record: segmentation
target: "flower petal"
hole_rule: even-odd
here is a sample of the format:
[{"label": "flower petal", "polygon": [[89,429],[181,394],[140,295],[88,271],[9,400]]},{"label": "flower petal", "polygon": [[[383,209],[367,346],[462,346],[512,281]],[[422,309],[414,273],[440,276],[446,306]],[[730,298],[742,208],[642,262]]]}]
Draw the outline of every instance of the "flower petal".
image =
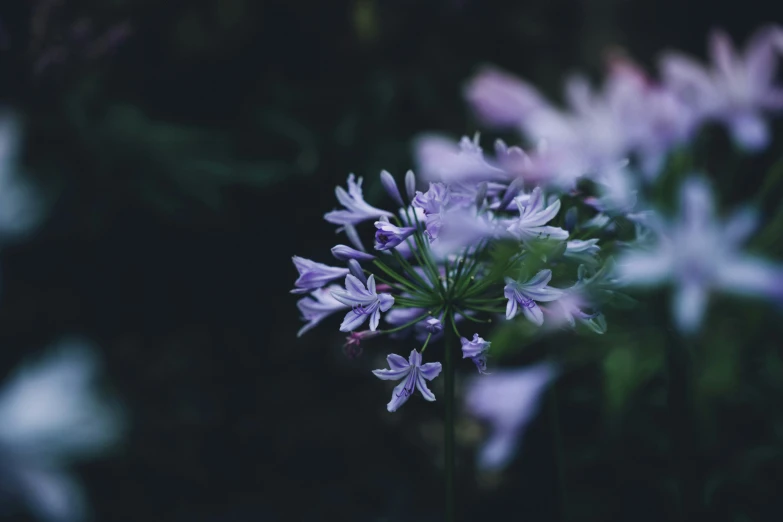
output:
[{"label": "flower petal", "polygon": [[399,383],[394,389],[392,393],[392,397],[390,401],[387,405],[387,411],[392,412],[396,411],[400,407],[410,398],[415,387],[415,382],[416,372],[411,371],[404,380]]},{"label": "flower petal", "polygon": [[522,307],[522,311],[526,318],[535,324],[539,326],[543,325],[543,313],[540,307],[536,303],[531,303],[531,306],[526,306]]},{"label": "flower petal", "polygon": [[506,319],[510,320],[517,314],[518,308],[516,299],[512,295],[508,301],[506,311]]},{"label": "flower petal", "polygon": [[435,395],[431,392],[427,386],[424,378],[418,370],[416,373],[416,387],[419,391],[425,400],[432,402],[436,400]]},{"label": "flower petal", "polygon": [[377,377],[382,380],[398,380],[407,377],[412,367],[406,366],[402,368],[383,369],[373,370],[372,373]]},{"label": "flower petal", "polygon": [[364,323],[367,318],[367,314],[362,313],[355,310],[350,310],[346,315],[340,327],[340,331],[345,332],[349,332],[354,330],[358,327]]},{"label": "flower petal", "polygon": [[420,366],[419,369],[420,374],[427,380],[432,380],[440,374],[442,370],[442,365],[438,362],[433,362],[431,363],[427,363]]},{"label": "flower petal", "polygon": [[699,281],[684,281],[674,294],[673,309],[675,322],[680,330],[684,333],[692,334],[696,332],[701,324],[706,309],[708,294],[708,289],[705,284]]},{"label": "flower petal", "polygon": [[392,369],[397,369],[408,368],[409,364],[407,360],[403,357],[399,355],[395,354],[389,354],[387,357],[387,362]]}]

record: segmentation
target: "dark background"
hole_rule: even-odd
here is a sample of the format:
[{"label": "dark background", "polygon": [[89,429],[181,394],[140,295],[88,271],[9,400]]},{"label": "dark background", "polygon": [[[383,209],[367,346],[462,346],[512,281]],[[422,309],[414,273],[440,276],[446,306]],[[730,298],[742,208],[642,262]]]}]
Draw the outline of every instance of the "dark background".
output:
[{"label": "dark background", "polygon": [[[5,1],[0,8],[2,58],[1,99],[26,118],[23,164],[43,189],[49,215],[33,235],[3,245],[0,314],[0,377],[65,333],[85,334],[100,346],[110,386],[123,400],[133,420],[124,445],[114,455],[76,468],[87,486],[97,521],[262,521],[293,520],[391,521],[440,520],[440,409],[415,400],[393,416],[385,412],[388,392],[368,371],[382,366],[388,344],[370,345],[359,359],[346,359],[335,319],[297,340],[300,323],[291,289],[296,273],[289,259],[294,254],[326,262],[337,237],[321,215],[334,207],[333,189],[350,171],[365,176],[368,200],[382,200],[377,175],[382,167],[399,176],[412,166],[409,143],[418,132],[437,130],[457,136],[478,130],[462,102],[461,87],[481,63],[494,63],[526,77],[556,98],[565,74],[583,69],[598,79],[606,50],[617,45],[651,68],[659,51],[674,47],[704,58],[708,31],[719,25],[741,42],[762,23],[783,20],[783,3],[748,0],[742,2],[672,1],[312,0],[269,2],[247,0]],[[573,521],[668,521],[671,510],[669,478],[658,449],[664,436],[655,382],[625,410],[606,421],[599,360],[561,381],[563,427],[568,463],[569,505]],[[783,472],[780,423],[768,424],[770,404],[755,387],[747,404],[729,402],[710,433],[720,434],[702,457],[704,469],[727,474],[715,487],[709,517],[715,521],[781,520]],[[464,419],[459,432],[461,510],[467,520],[556,520],[550,425],[542,418],[534,424],[519,459],[503,475],[476,474],[471,460],[482,429]],[[766,334],[759,326],[745,341],[759,344]],[[543,356],[544,348],[511,361],[526,362]]]}]

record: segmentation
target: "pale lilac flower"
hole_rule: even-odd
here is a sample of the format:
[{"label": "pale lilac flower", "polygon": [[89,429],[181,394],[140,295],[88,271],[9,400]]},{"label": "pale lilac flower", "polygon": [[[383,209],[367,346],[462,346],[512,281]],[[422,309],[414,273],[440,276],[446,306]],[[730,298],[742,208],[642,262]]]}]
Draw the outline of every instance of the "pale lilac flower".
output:
[{"label": "pale lilac flower", "polygon": [[550,314],[547,321],[554,326],[561,324],[567,324],[570,328],[575,328],[577,321],[598,334],[604,334],[607,327],[605,317],[600,313],[588,313],[583,310],[587,305],[587,300],[581,293],[579,288],[572,288],[565,291],[564,295],[552,303],[554,304],[544,310]]},{"label": "pale lilac flower", "polygon": [[449,189],[442,183],[430,183],[428,191],[424,193],[417,191],[412,203],[414,207],[422,210],[425,216],[425,225],[426,229],[425,233],[431,241],[437,239],[442,225],[442,217],[447,208],[450,198]]},{"label": "pale lilac flower", "polygon": [[783,31],[780,27],[766,27],[755,34],[749,41],[743,54],[738,53],[727,34],[719,30],[713,32],[710,39],[711,68],[707,69],[689,57],[676,53],[668,53],[661,58],[661,69],[667,85],[676,92],[690,105],[696,108],[702,117],[720,120],[728,126],[735,142],[746,149],[753,150],[764,148],[769,143],[769,130],[762,113],[766,110],[778,111],[783,109],[783,87],[774,84],[777,66],[776,55],[782,51]]},{"label": "pale lilac flower", "polygon": [[121,408],[94,387],[99,367],[94,350],[81,339],[63,340],[44,357],[12,374],[0,393],[0,473],[10,482],[8,492],[17,497],[11,500],[26,503],[32,512],[41,520],[49,522],[81,522],[87,518],[87,502],[80,484],[67,470],[67,465],[77,461],[93,458],[111,449],[119,442],[125,424]]},{"label": "pale lilac flower", "polygon": [[331,295],[338,301],[353,308],[345,317],[339,331],[347,332],[355,329],[370,318],[370,331],[376,331],[380,320],[380,313],[388,311],[394,303],[394,297],[387,293],[377,294],[374,275],[370,275],[367,280],[366,286],[353,275],[347,274],[345,282],[346,290],[332,290]]},{"label": "pale lilac flower", "polygon": [[710,292],[716,290],[734,294],[769,297],[779,300],[783,298],[783,267],[741,252],[739,248],[756,226],[756,216],[748,210],[739,211],[723,223],[716,219],[711,190],[707,182],[701,178],[693,177],[686,180],[681,189],[680,213],[676,221],[669,223],[662,220],[651,221],[658,240],[651,248],[630,250],[617,262],[618,276],[623,283],[639,285],[659,285],[671,280],[676,287],[673,306],[677,325],[684,333],[695,333],[701,324]]},{"label": "pale lilac flower", "polygon": [[613,215],[627,215],[636,207],[638,200],[638,190],[636,180],[627,169],[628,161],[624,160],[615,165],[610,166],[593,176],[600,194],[599,198],[586,198],[585,202],[601,212]]},{"label": "pale lilac flower", "polygon": [[468,412],[473,416],[488,422],[491,429],[489,436],[477,453],[477,464],[480,469],[497,471],[506,467],[515,456],[522,438],[529,424],[538,412],[541,397],[547,386],[557,375],[557,368],[550,363],[542,363],[529,367],[512,370],[499,370],[490,375],[472,378],[468,381],[465,391],[465,405]]},{"label": "pale lilac flower", "polygon": [[526,318],[538,326],[543,325],[543,314],[536,302],[547,302],[556,300],[563,295],[563,290],[549,287],[548,284],[552,277],[551,270],[546,269],[540,271],[528,281],[521,283],[508,278],[505,279],[504,295],[508,300],[506,311],[506,318],[511,319],[517,315],[520,306]]},{"label": "pale lilac flower", "polygon": [[564,240],[568,238],[568,232],[558,227],[546,226],[546,224],[554,218],[560,209],[560,201],[556,200],[550,205],[545,208],[545,201],[541,189],[536,186],[526,203],[522,203],[523,199],[518,197],[515,200],[519,209],[520,217],[514,220],[507,230],[521,241],[525,242],[537,239],[547,239]]},{"label": "pale lilac flower", "polygon": [[[557,150],[552,148],[546,139],[539,139],[535,148],[529,154],[517,146],[508,147],[503,140],[498,139],[495,143],[496,162],[509,176],[516,180],[524,180],[526,184],[550,187],[560,190],[567,190],[572,189],[578,179],[586,173],[583,160],[569,149]],[[506,209],[502,204],[500,208]]]},{"label": "pale lilac flower", "polygon": [[332,248],[331,251],[335,258],[339,260],[346,261],[353,259],[359,261],[371,261],[375,259],[375,256],[352,248],[341,244]]},{"label": "pale lilac flower", "polygon": [[375,250],[388,250],[397,247],[402,243],[416,231],[416,227],[398,227],[386,221],[378,221],[374,223],[377,230],[375,236]]},{"label": "pale lilac flower", "polygon": [[404,204],[399,190],[393,176],[386,170],[382,170],[380,176],[382,184],[389,195],[393,200],[401,206],[405,205]]},{"label": "pale lilac flower", "polygon": [[354,174],[350,174],[347,181],[348,187],[348,191],[339,186],[335,190],[336,196],[338,200],[345,208],[345,210],[337,210],[327,213],[324,217],[328,222],[345,226],[352,226],[371,219],[377,219],[383,216],[391,217],[393,214],[387,211],[376,208],[370,205],[364,200],[361,186],[363,181],[360,176],[356,182]]},{"label": "pale lilac flower", "polygon": [[339,285],[330,285],[329,287],[317,289],[308,296],[301,299],[297,302],[297,307],[302,315],[302,320],[309,321],[298,331],[297,336],[299,337],[320,323],[325,318],[338,311],[345,310],[349,306],[337,300],[331,294],[332,291],[338,291],[341,289]]},{"label": "pale lilac flower", "polygon": [[487,357],[486,353],[490,348],[491,343],[486,341],[477,334],[474,334],[473,339],[469,340],[463,336],[461,339],[463,358],[469,358],[473,361],[477,368],[479,373],[486,374],[487,362]]},{"label": "pale lilac flower", "polygon": [[322,287],[328,283],[345,275],[350,271],[346,268],[333,267],[294,255],[292,259],[300,275],[295,282],[295,288],[290,292],[297,294],[307,293],[311,291]]},{"label": "pale lilac flower", "polygon": [[383,380],[403,380],[393,390],[391,401],[387,404],[387,411],[393,412],[403,405],[413,393],[415,389],[419,390],[424,399],[431,402],[436,400],[434,395],[427,387],[425,379],[430,381],[439,375],[442,369],[441,363],[437,362],[422,364],[422,356],[417,350],[413,350],[410,354],[408,361],[396,354],[391,354],[386,358],[390,369],[382,369],[374,370],[373,374]]},{"label": "pale lilac flower", "polygon": [[597,258],[600,248],[597,244],[600,239],[594,238],[593,239],[583,240],[571,240],[567,241],[564,256],[573,260],[587,265],[594,266],[599,262]]},{"label": "pale lilac flower", "polygon": [[480,119],[487,125],[501,128],[506,127],[516,127],[533,111],[546,103],[537,90],[517,77],[492,66],[484,66],[465,87],[464,94],[469,104]]},{"label": "pale lilac flower", "polygon": [[428,134],[417,137],[414,143],[414,153],[418,166],[417,171],[428,180],[449,183],[464,181],[478,182],[488,180],[505,180],[507,176],[501,169],[487,161],[478,142],[478,134],[472,140],[464,135],[458,143],[451,139],[440,135]]}]

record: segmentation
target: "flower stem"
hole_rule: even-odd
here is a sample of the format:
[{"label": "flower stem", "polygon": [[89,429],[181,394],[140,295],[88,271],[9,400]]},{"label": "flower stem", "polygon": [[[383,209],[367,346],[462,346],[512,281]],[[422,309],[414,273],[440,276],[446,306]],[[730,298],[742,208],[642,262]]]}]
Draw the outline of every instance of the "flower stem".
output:
[{"label": "flower stem", "polygon": [[[444,430],[444,461],[445,483],[445,522],[455,522],[455,467],[454,438],[455,426],[454,419],[455,399],[454,395],[455,383],[455,367],[453,357],[453,352],[456,348],[456,335],[448,325],[444,325],[444,376],[445,391],[444,395],[445,407]],[[444,319],[453,323],[453,315],[445,314]]]}]

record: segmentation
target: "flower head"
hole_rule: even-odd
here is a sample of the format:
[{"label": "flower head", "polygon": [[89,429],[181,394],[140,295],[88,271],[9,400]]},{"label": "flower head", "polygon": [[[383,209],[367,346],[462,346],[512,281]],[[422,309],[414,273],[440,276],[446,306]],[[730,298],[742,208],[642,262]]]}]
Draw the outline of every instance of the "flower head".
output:
[{"label": "flower head", "polygon": [[516,453],[522,435],[537,413],[542,393],[557,374],[557,369],[551,363],[541,363],[532,367],[510,370],[499,370],[491,375],[473,378],[467,384],[465,392],[465,403],[467,411],[474,416],[489,422],[492,431],[477,454],[478,466],[483,469],[499,470],[507,466]]},{"label": "flower head", "polygon": [[477,334],[474,334],[473,339],[469,340],[463,336],[461,339],[463,358],[469,358],[474,362],[480,374],[486,374],[487,360],[486,352],[489,350],[491,343],[486,341]]},{"label": "flower head", "polygon": [[564,240],[568,238],[568,232],[558,227],[546,226],[557,214],[560,208],[560,201],[556,200],[550,205],[545,207],[545,202],[541,189],[536,187],[525,204],[522,198],[515,199],[519,210],[519,218],[511,222],[508,231],[523,242],[539,239],[547,239]]},{"label": "flower head", "polygon": [[416,227],[398,227],[386,221],[378,221],[374,223],[377,230],[375,236],[375,248],[378,250],[388,250],[398,246],[416,231]]},{"label": "flower head", "polygon": [[317,289],[308,296],[301,299],[297,302],[297,306],[302,315],[302,319],[308,322],[298,331],[297,336],[301,336],[321,322],[325,318],[337,311],[346,309],[348,306],[337,300],[333,297],[331,292],[341,288],[337,285],[332,285],[328,287]]},{"label": "flower head", "polygon": [[347,274],[345,282],[345,290],[334,290],[330,293],[336,300],[352,308],[345,317],[339,331],[348,332],[354,330],[370,317],[370,330],[376,331],[380,320],[380,313],[388,311],[394,303],[394,297],[387,293],[377,294],[374,275],[370,275],[367,280],[366,286],[353,275]]},{"label": "flower head", "polygon": [[383,380],[403,380],[393,389],[392,398],[387,407],[388,412],[394,412],[406,402],[417,388],[426,401],[435,401],[435,395],[428,389],[425,380],[432,380],[439,375],[442,369],[442,364],[437,362],[422,364],[422,356],[417,350],[413,350],[410,354],[408,361],[396,354],[391,354],[386,358],[390,369],[382,369],[374,370],[373,374]]},{"label": "flower head", "polygon": [[652,223],[657,239],[650,248],[633,248],[617,261],[618,275],[622,282],[633,285],[657,285],[671,280],[676,286],[674,301],[674,314],[678,326],[684,333],[695,333],[701,323],[707,304],[709,293],[714,290],[743,295],[772,297],[779,300],[783,299],[783,267],[740,252],[739,247],[755,228],[756,222],[755,214],[747,209],[736,213],[724,224],[716,219],[710,187],[703,178],[693,177],[686,180],[681,189],[680,213],[678,219],[670,223],[662,221]]},{"label": "flower head", "polygon": [[361,186],[363,181],[361,177],[355,182],[355,174],[350,174],[347,181],[348,187],[348,191],[338,186],[335,191],[338,201],[346,208],[343,210],[337,210],[326,213],[324,217],[328,222],[340,225],[348,226],[352,226],[371,219],[377,219],[383,216],[392,217],[392,213],[374,207],[370,205],[364,200]]},{"label": "flower head", "polygon": [[702,117],[718,119],[728,126],[736,143],[748,149],[754,150],[765,147],[769,140],[768,128],[761,115],[764,110],[783,110],[783,87],[774,84],[776,68],[776,56],[783,48],[780,44],[783,39],[783,30],[779,27],[766,27],[753,36],[742,54],[738,53],[727,34],[716,29],[710,37],[710,52],[712,63],[709,70],[688,57],[677,53],[666,54],[661,61],[661,69],[667,85],[688,103],[697,109]]},{"label": "flower head", "polygon": [[552,277],[552,271],[547,269],[540,271],[528,281],[521,283],[506,277],[506,285],[504,289],[504,295],[508,300],[506,311],[506,318],[511,319],[516,315],[520,307],[526,318],[537,325],[543,324],[543,314],[536,302],[545,302],[557,300],[563,295],[563,290],[549,287],[548,284]]},{"label": "flower head", "polygon": [[290,292],[297,294],[307,293],[311,291],[322,287],[328,283],[345,275],[350,271],[346,268],[333,267],[297,256],[293,256],[292,260],[299,273],[299,277],[295,282],[295,288]]}]

